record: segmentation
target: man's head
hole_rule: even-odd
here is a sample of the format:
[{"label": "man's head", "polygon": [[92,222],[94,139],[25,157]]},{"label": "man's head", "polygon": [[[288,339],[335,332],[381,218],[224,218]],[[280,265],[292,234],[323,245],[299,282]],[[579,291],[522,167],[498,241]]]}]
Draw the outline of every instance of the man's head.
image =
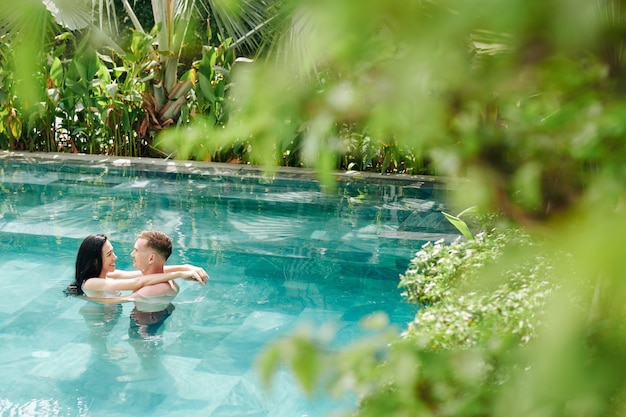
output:
[{"label": "man's head", "polygon": [[131,255],[133,259],[133,264],[135,268],[145,273],[162,272],[163,266],[171,254],[172,250],[172,241],[164,232],[150,230],[141,232],[138,237]]}]

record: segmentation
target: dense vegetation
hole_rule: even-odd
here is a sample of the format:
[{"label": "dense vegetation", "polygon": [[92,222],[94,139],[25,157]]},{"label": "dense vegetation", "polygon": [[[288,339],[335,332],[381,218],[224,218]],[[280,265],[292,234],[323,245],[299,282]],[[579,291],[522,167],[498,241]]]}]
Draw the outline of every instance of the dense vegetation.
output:
[{"label": "dense vegetation", "polygon": [[[3,93],[0,99],[0,148],[21,150],[55,152],[75,152],[129,156],[164,156],[153,144],[156,133],[172,125],[188,123],[196,117],[210,117],[215,124],[222,125],[226,118],[223,106],[229,75],[235,56],[228,38],[214,46],[197,42],[198,30],[183,34],[180,27],[171,27],[173,33],[167,33],[158,26],[150,31],[129,28],[121,22],[120,45],[109,39],[109,44],[96,49],[90,41],[96,29],[70,30],[57,23],[47,15],[48,30],[44,33],[46,41],[36,55],[34,78],[24,79],[23,68],[16,68],[20,51],[17,47],[23,39],[16,33],[5,33],[0,40],[0,86]],[[188,12],[177,15],[176,20],[187,22]],[[210,30],[203,36],[206,44],[213,36]],[[167,45],[160,50],[154,45]],[[189,42],[188,46],[182,47],[183,42]],[[188,52],[197,54],[190,58]],[[25,88],[27,82],[32,90]]]},{"label": "dense vegetation", "polygon": [[[221,16],[218,11],[182,8],[175,13],[173,24],[166,19],[159,21],[159,8],[150,13],[150,2],[144,0],[135,4],[133,17],[117,14],[108,17],[115,21],[116,35],[94,49],[93,37],[100,33],[94,27],[66,23],[57,12],[58,24],[42,7],[37,11],[46,23],[41,46],[34,65],[16,68],[21,52],[17,47],[25,40],[13,32],[5,32],[0,39],[0,149],[159,157],[173,156],[209,161],[243,163],[257,162],[251,149],[253,140],[243,137],[224,143],[202,143],[207,135],[202,132],[179,144],[179,149],[162,149],[155,140],[160,131],[194,125],[223,128],[229,120],[229,93],[233,83],[231,75],[238,57],[243,58],[237,66],[248,66],[251,59],[265,54],[260,39],[267,33],[244,33],[272,7],[259,2],[246,3],[245,12],[256,14],[237,27],[224,27],[232,16]],[[335,128],[343,143],[332,168],[416,173],[424,171],[424,165],[410,149],[402,149],[394,143],[378,143],[350,124],[342,123]],[[305,166],[302,154],[302,135],[296,134],[277,149],[279,164],[287,166]],[[33,71],[34,79],[24,74],[25,70]],[[142,28],[152,28],[156,20],[159,24],[150,32]],[[278,11],[268,21],[278,20]],[[235,41],[229,34],[242,36]]]},{"label": "dense vegetation", "polygon": [[[60,31],[45,44],[35,44],[41,37],[1,38],[0,141],[1,147],[137,154],[160,152],[182,158],[241,161],[267,165],[305,165],[317,168],[321,180],[332,185],[334,168],[374,169],[385,172],[434,173],[462,179],[452,204],[460,209],[475,205],[481,214],[498,213],[504,222],[473,230],[472,236],[451,246],[434,243],[423,248],[400,281],[409,301],[421,303],[414,323],[400,336],[378,316],[365,321],[373,330],[372,337],[337,353],[327,349],[327,333],[306,329],[269,349],[262,366],[267,376],[282,360],[291,365],[306,390],[313,393],[320,387],[360,397],[358,415],[525,416],[615,416],[624,414],[626,383],[622,370],[626,364],[625,296],[626,198],[626,121],[624,35],[626,17],[624,0],[468,0],[464,1],[394,0],[385,1],[285,0],[278,2],[223,2],[234,5],[265,4],[274,13],[272,42],[257,50],[250,46],[241,54],[237,37],[206,35],[207,46],[192,60],[177,58],[169,85],[165,84],[169,58],[179,57],[165,39],[153,42],[166,32],[135,31],[119,49],[110,44],[94,55],[79,31]],[[253,58],[255,62],[236,62],[238,54]],[[175,117],[164,117],[168,103]],[[2,9],[0,20],[13,18]]]}]

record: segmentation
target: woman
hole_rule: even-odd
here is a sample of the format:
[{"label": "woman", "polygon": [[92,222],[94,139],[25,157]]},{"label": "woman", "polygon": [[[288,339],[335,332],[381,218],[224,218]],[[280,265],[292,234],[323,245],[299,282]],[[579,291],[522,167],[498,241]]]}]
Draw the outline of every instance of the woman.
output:
[{"label": "woman", "polygon": [[79,248],[76,262],[75,281],[65,289],[66,295],[83,296],[101,299],[113,299],[121,296],[121,291],[135,291],[145,286],[166,282],[178,278],[198,281],[203,285],[208,277],[202,268],[198,268],[188,265],[182,265],[165,267],[165,273],[142,275],[141,271],[119,271],[115,269],[115,261],[117,257],[113,250],[113,246],[106,236],[99,234],[86,237]]}]

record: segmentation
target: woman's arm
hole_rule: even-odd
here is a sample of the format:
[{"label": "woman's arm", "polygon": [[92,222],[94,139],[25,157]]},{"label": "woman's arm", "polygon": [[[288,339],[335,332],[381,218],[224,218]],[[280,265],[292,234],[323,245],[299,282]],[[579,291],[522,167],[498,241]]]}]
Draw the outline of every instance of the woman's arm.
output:
[{"label": "woman's arm", "polygon": [[[203,268],[187,264],[181,265],[164,265],[164,272],[174,272],[195,271],[205,280],[209,278],[208,274],[207,274]],[[125,279],[134,278],[142,276],[141,271],[136,270],[130,271],[120,270],[116,270],[107,274],[107,278],[120,279]]]},{"label": "woman's arm", "polygon": [[94,291],[135,291],[145,286],[155,284],[166,282],[178,278],[182,278],[188,280],[195,280],[204,286],[207,278],[202,276],[197,271],[179,271],[175,272],[168,272],[156,274],[143,275],[132,278],[119,278],[115,279],[109,278],[90,278],[83,283],[83,288]]},{"label": "woman's arm", "polygon": [[142,275],[142,272],[138,270],[129,271],[121,270],[116,270],[107,274],[107,278],[118,279],[127,279],[134,278],[138,277]]}]

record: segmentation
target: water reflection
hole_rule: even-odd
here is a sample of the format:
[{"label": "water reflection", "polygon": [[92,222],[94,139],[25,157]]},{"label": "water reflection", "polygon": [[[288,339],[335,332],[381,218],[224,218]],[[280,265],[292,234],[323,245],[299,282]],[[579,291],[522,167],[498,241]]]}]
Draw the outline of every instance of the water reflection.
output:
[{"label": "water reflection", "polygon": [[123,372],[120,366],[120,359],[126,357],[124,350],[109,347],[113,330],[119,322],[123,310],[121,305],[102,305],[91,303],[86,303],[78,310],[86,325],[86,331],[78,331],[78,338],[85,337],[86,347],[90,353],[84,364],[74,363],[67,363],[68,367],[84,366],[79,376],[74,379],[58,381],[58,385],[61,390],[91,411],[100,407],[105,408],[109,403],[114,403],[119,394],[120,388],[116,378]]},{"label": "water reflection", "polygon": [[88,331],[87,340],[92,348],[94,354],[103,357],[111,357],[107,345],[108,336],[119,320],[123,310],[121,304],[103,305],[88,302],[80,308],[79,312],[87,325]]},{"label": "water reflection", "polygon": [[147,341],[153,341],[155,345],[159,343],[161,338],[159,337],[163,330],[163,325],[165,321],[172,313],[175,309],[174,305],[170,303],[165,309],[154,312],[140,310],[135,306],[130,315],[130,319],[129,335],[130,339],[143,339]]},{"label": "water reflection", "polygon": [[163,333],[165,321],[169,318],[175,309],[174,305],[170,303],[163,309],[159,311],[141,311],[136,305],[131,312],[128,331],[128,342],[133,348],[139,360],[139,369],[131,374],[119,377],[118,381],[128,382],[133,381],[158,379],[163,380],[172,380],[170,376],[163,365],[162,359],[163,345]]}]

